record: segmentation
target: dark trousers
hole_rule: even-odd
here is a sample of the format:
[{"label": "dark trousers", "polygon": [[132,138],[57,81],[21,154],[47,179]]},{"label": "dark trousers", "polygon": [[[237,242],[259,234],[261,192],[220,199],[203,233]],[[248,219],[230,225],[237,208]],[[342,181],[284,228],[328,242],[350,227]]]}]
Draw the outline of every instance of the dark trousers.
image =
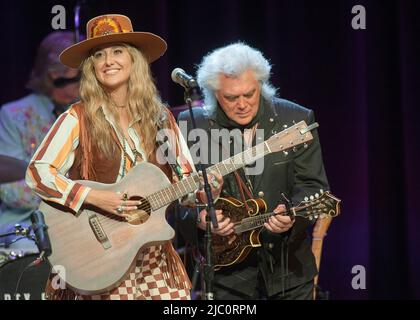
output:
[{"label": "dark trousers", "polygon": [[220,284],[215,284],[215,296],[216,300],[313,300],[313,296],[314,284],[313,280],[311,280],[299,286],[284,291],[271,296],[269,296],[265,293],[264,286],[260,284],[256,287],[252,296],[246,295],[232,288],[229,288]]}]

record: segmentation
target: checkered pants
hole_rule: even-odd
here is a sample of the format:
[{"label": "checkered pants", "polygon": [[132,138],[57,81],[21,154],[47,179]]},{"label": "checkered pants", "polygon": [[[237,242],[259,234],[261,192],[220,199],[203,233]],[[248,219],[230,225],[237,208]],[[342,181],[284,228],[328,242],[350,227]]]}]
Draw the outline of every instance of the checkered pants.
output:
[{"label": "checkered pants", "polygon": [[117,287],[107,294],[84,296],[78,295],[75,299],[88,300],[190,300],[191,298],[189,290],[175,288],[171,288],[166,281],[163,270],[166,266],[166,263],[162,256],[162,246],[153,246],[145,249],[139,256],[134,270],[130,272],[128,278]]}]

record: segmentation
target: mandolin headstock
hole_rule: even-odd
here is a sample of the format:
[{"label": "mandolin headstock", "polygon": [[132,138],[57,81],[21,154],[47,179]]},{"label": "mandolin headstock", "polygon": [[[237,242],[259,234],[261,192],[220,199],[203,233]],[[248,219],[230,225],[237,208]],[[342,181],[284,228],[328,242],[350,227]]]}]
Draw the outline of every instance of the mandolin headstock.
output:
[{"label": "mandolin headstock", "polygon": [[341,212],[341,200],[336,197],[328,191],[325,192],[321,189],[320,192],[305,198],[299,205],[293,208],[296,216],[307,218],[310,220],[315,219],[321,218],[334,217],[338,216]]}]

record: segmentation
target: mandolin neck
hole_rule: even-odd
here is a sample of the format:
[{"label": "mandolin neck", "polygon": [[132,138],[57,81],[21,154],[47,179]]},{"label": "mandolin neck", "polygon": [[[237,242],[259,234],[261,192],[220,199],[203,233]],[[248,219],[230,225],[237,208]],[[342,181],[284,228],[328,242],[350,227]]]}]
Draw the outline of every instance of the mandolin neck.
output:
[{"label": "mandolin neck", "polygon": [[[239,234],[243,232],[248,231],[262,227],[264,223],[268,222],[269,218],[280,213],[271,212],[263,214],[262,214],[250,217],[244,219],[240,222],[234,227],[236,235],[237,234]],[[291,208],[293,209],[288,210],[285,212],[281,213],[283,215],[292,216],[296,215],[294,209],[296,208]]]}]

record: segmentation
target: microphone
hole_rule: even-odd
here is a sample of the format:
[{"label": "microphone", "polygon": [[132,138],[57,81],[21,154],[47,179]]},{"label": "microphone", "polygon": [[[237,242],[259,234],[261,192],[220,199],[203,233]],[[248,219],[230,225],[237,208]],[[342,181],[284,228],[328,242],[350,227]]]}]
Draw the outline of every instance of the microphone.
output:
[{"label": "microphone", "polygon": [[47,231],[47,227],[45,223],[44,217],[42,212],[36,209],[31,215],[31,220],[33,224],[33,228],[35,235],[36,239],[36,243],[40,253],[40,259],[47,257],[52,254],[52,250],[50,240]]},{"label": "microphone", "polygon": [[183,69],[179,68],[175,68],[171,73],[171,77],[174,82],[179,84],[185,88],[185,89],[189,89],[197,87],[198,85],[195,79],[191,76],[186,73]]}]

